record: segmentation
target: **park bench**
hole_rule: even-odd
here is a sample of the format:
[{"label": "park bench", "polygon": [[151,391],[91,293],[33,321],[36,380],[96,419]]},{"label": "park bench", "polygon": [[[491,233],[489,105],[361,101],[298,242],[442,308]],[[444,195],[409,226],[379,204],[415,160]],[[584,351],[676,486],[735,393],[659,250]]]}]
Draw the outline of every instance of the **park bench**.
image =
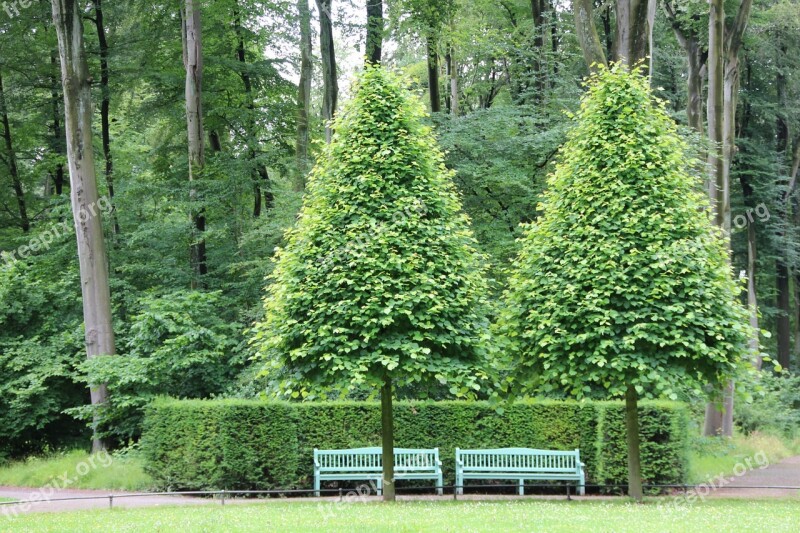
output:
[{"label": "park bench", "polygon": [[569,451],[559,451],[522,448],[513,448],[462,450],[456,447],[456,484],[458,493],[463,494],[464,480],[469,479],[510,479],[519,481],[519,494],[524,495],[524,480],[573,480],[577,482],[579,495],[583,495],[585,490],[584,464],[580,460],[579,450]]},{"label": "park bench", "polygon": [[[379,446],[350,449],[328,450],[314,449],[314,484],[315,496],[320,496],[321,481],[340,480],[368,480],[376,482],[378,494],[382,494],[383,482],[382,450]],[[443,495],[443,478],[438,448],[428,449],[394,448],[394,480],[423,479],[435,480],[438,494]]]}]

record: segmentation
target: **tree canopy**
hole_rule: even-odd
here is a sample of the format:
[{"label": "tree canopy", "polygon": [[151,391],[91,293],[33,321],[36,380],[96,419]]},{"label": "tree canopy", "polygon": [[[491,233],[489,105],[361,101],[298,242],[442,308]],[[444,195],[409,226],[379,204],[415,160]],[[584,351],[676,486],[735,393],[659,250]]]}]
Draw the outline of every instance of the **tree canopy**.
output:
[{"label": "tree canopy", "polygon": [[737,300],[741,289],[733,279],[721,232],[711,224],[707,200],[700,190],[701,180],[693,172],[695,166],[662,102],[654,99],[641,73],[616,65],[608,69],[601,67],[589,80],[587,90],[542,199],[540,218],[526,228],[505,298],[507,304],[499,327],[513,342],[510,351],[518,366],[514,376],[526,387],[549,393],[560,390],[578,398],[600,390],[618,397],[632,384],[641,396],[675,396],[676,385],[688,382],[718,383],[731,374],[747,353],[747,341],[750,335],[746,310]]},{"label": "tree canopy", "polygon": [[397,384],[445,385],[451,394],[464,395],[480,390],[479,380],[486,375],[489,331],[485,259],[478,251],[448,170],[430,128],[422,124],[424,111],[419,102],[406,91],[399,76],[378,67],[368,67],[359,78],[355,96],[334,123],[335,134],[310,175],[297,226],[287,233],[285,246],[276,254],[276,266],[267,289],[264,321],[256,325],[254,341],[271,368],[283,374],[283,392],[297,398],[330,387],[353,390],[365,386],[380,386],[389,378]]}]

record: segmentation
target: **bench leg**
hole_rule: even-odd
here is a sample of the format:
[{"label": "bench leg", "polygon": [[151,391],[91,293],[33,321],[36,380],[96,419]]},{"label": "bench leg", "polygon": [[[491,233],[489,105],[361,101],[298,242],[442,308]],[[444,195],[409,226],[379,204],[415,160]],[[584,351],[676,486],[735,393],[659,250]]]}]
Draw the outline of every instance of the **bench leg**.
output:
[{"label": "bench leg", "polygon": [[437,480],[437,486],[436,490],[438,495],[441,496],[443,495],[443,479],[441,474],[439,474],[439,476]]},{"label": "bench leg", "polygon": [[578,490],[578,494],[582,496],[586,495],[585,494],[585,477],[583,473],[582,472],[581,477],[579,483]]},{"label": "bench leg", "polygon": [[314,496],[319,498],[320,494],[320,481],[319,477],[315,475],[314,484]]},{"label": "bench leg", "polygon": [[379,496],[382,496],[383,488],[383,481],[382,477],[379,477],[377,483],[377,492]]},{"label": "bench leg", "polygon": [[524,479],[520,479],[519,482],[519,486],[518,493],[520,496],[524,495]]}]

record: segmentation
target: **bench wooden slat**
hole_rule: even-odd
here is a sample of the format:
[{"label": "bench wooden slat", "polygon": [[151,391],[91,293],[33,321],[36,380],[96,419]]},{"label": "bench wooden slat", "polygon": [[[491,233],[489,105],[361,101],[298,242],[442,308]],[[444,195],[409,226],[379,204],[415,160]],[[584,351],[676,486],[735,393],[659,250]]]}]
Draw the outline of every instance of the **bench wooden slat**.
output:
[{"label": "bench wooden slat", "polygon": [[579,494],[585,494],[585,476],[578,449],[571,451],[518,448],[485,449],[481,450],[461,450],[456,448],[456,483],[459,493],[463,493],[464,479],[514,479],[519,481],[519,495],[524,494],[524,480],[529,479],[546,479],[573,480],[577,482]]}]

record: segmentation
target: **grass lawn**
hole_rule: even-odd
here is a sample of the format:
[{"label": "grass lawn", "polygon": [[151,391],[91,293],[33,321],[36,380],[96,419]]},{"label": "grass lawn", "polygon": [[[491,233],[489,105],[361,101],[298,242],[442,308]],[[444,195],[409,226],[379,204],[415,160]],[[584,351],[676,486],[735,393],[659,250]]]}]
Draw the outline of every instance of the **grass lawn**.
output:
[{"label": "grass lawn", "polygon": [[697,438],[693,443],[690,455],[688,483],[701,483],[706,482],[708,478],[721,474],[730,475],[737,464],[749,459],[754,460],[756,454],[765,454],[770,464],[774,464],[797,453],[798,442],[792,443],[786,442],[775,436],[757,433],[746,436],[738,434],[730,439],[710,438]]},{"label": "grass lawn", "polygon": [[195,506],[104,510],[57,513],[37,513],[11,519],[0,517],[2,531],[97,531],[132,532],[146,531],[221,532],[268,531],[272,532],[341,531],[393,532],[444,531],[563,531],[573,533],[577,531],[746,531],[795,532],[800,521],[800,504],[784,500],[761,501],[713,500],[681,508],[665,505],[669,500],[652,501],[642,506],[620,501],[528,501],[463,502],[400,502],[395,504],[318,502],[266,502],[258,504],[193,507]]},{"label": "grass lawn", "polygon": [[53,482],[57,488],[128,490],[133,491],[147,490],[152,484],[150,477],[144,473],[141,461],[135,456],[118,457],[106,454],[93,456],[79,449],[43,457],[14,462],[0,469],[0,486],[40,487]]}]

